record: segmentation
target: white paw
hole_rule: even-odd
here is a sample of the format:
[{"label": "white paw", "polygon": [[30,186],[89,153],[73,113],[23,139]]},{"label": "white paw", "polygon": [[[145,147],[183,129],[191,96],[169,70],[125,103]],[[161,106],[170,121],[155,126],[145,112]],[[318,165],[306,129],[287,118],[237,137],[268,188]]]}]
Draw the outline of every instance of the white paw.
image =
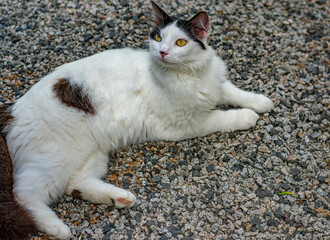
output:
[{"label": "white paw", "polygon": [[256,123],[259,118],[258,114],[253,111],[254,110],[248,109],[241,109],[239,115],[238,124],[237,129],[241,130],[248,129],[256,125]]},{"label": "white paw", "polygon": [[49,221],[48,221],[43,224],[45,225],[41,227],[41,230],[45,232],[52,239],[69,240],[71,237],[71,232],[68,226],[65,225],[61,220],[57,219]]},{"label": "white paw", "polygon": [[123,189],[119,189],[122,190],[115,195],[117,196],[113,198],[114,203],[116,208],[129,208],[133,206],[134,206],[136,199],[135,195],[130,192]]},{"label": "white paw", "polygon": [[274,105],[273,101],[267,97],[261,94],[257,94],[256,97],[255,101],[251,107],[255,112],[260,113],[269,112],[273,109]]}]

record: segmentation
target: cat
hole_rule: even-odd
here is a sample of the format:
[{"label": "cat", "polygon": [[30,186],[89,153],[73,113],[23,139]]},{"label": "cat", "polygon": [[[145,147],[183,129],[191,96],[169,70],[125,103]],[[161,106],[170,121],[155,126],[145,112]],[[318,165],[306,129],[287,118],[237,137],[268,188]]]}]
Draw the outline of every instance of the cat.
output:
[{"label": "cat", "polygon": [[[204,12],[199,12],[189,20],[184,20],[170,16],[152,1],[155,17],[154,27],[149,38],[149,51],[126,48],[110,50],[58,67],[55,71],[44,77],[23,96],[11,105],[4,104],[0,109],[0,125],[7,144],[13,164],[13,173],[14,181],[12,201],[16,201],[28,211],[38,229],[58,239],[69,239],[71,235],[69,227],[65,225],[48,206],[65,193],[96,203],[113,204],[118,208],[128,208],[134,205],[137,197],[131,192],[104,182],[100,179],[106,174],[107,169],[108,153],[132,144],[136,144],[145,141],[170,140],[174,141],[206,135],[220,131],[231,131],[247,129],[254,126],[259,118],[257,113],[270,112],[274,103],[266,96],[241,90],[235,86],[226,78],[227,72],[225,64],[207,44],[209,25],[208,15]],[[220,110],[215,107],[220,104],[227,104],[244,107],[242,109]]]}]

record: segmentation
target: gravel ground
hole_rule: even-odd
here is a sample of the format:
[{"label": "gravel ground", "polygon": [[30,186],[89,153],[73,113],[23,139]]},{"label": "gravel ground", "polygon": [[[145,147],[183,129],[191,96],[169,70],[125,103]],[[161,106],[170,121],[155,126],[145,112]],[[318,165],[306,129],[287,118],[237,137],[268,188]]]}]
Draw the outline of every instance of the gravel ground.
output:
[{"label": "gravel ground", "polygon": [[[131,210],[119,210],[103,205],[98,205],[64,196],[53,208],[70,227],[76,239],[308,239],[330,239],[329,178],[330,157],[329,152],[329,35],[329,0],[261,0],[249,1],[237,0],[205,1],[201,0],[163,1],[158,2],[167,12],[187,18],[201,10],[208,11],[212,26],[209,41],[228,65],[231,80],[243,89],[263,92],[275,101],[275,109],[271,113],[262,115],[256,127],[250,130],[216,134],[179,142],[152,142],[129,147],[110,156],[109,173],[104,180],[132,190],[139,200]],[[75,1],[54,0],[36,1],[5,0],[0,2],[0,102],[9,102],[19,98],[40,78],[59,65],[109,49],[126,47],[147,48],[152,15],[150,1],[133,0]],[[40,233],[30,239],[48,239]],[[282,192],[291,192],[295,195],[277,195]]]}]

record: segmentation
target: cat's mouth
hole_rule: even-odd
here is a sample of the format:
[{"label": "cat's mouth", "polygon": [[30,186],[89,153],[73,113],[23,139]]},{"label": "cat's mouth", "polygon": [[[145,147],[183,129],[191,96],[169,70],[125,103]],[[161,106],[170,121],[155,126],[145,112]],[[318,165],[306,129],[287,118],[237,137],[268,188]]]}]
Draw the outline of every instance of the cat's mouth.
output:
[{"label": "cat's mouth", "polygon": [[168,66],[171,65],[175,64],[175,61],[173,59],[169,58],[166,56],[167,57],[162,57],[159,55],[154,55],[154,59],[159,63],[162,65]]},{"label": "cat's mouth", "polygon": [[165,64],[169,64],[171,62],[167,62],[169,61],[164,58],[161,58],[160,61]]}]

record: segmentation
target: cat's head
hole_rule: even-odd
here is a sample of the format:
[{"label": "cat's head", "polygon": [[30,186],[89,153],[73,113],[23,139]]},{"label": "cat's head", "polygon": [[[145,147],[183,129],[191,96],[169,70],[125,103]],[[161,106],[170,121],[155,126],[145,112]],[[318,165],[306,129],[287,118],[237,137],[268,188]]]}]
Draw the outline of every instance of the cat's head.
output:
[{"label": "cat's head", "polygon": [[208,15],[204,12],[200,12],[189,20],[183,20],[176,17],[169,16],[169,15],[153,2],[151,3],[155,12],[155,26],[149,37],[150,47],[150,51],[155,60],[162,65],[166,67],[175,68],[185,67],[190,68],[195,68],[203,64],[203,62],[209,55],[209,48],[206,41],[209,27],[209,22]]}]

